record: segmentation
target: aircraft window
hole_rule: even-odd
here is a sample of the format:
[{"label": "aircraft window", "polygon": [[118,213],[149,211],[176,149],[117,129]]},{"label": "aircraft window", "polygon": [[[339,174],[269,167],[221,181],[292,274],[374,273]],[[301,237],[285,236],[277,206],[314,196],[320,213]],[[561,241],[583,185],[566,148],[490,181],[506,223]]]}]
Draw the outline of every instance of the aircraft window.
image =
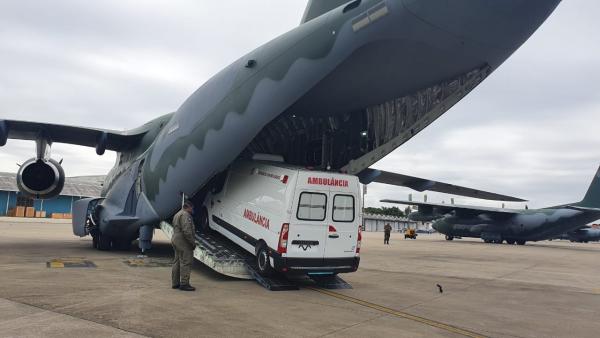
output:
[{"label": "aircraft window", "polygon": [[338,222],[353,222],[355,217],[355,209],[354,196],[350,195],[335,195],[333,203],[333,221]]},{"label": "aircraft window", "polygon": [[362,0],[356,0],[349,4],[344,8],[343,13],[347,13],[347,12],[352,10],[356,8],[360,5]]},{"label": "aircraft window", "polygon": [[327,195],[320,193],[312,193],[304,192],[300,194],[300,199],[297,212],[297,219],[301,220],[316,221],[321,221],[325,220],[327,200]]}]

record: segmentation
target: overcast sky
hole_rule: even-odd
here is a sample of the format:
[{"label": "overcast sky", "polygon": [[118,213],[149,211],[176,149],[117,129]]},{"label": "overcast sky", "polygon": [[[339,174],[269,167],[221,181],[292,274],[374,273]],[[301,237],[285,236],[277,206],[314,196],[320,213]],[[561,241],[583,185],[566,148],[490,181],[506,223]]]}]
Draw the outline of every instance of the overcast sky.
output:
[{"label": "overcast sky", "polygon": [[[152,118],[176,110],[191,93],[211,76],[247,52],[298,25],[307,0],[153,1],[45,1],[0,1],[0,118],[28,120],[124,130],[138,126]],[[600,162],[600,138],[598,131],[600,100],[600,2],[589,0],[569,0],[563,2],[536,34],[485,82],[437,121],[374,167],[527,198],[534,207],[571,202],[581,199]],[[63,158],[67,175],[106,174],[114,162],[114,152],[100,157],[90,148],[55,144],[53,148],[54,158]],[[0,171],[16,172],[18,163],[34,155],[34,143],[11,140],[0,152]],[[377,205],[380,198],[406,199],[411,190],[375,184],[369,186],[366,205]],[[429,194],[429,201],[449,201],[449,195]],[[483,203],[479,201],[456,198],[457,203]]]}]

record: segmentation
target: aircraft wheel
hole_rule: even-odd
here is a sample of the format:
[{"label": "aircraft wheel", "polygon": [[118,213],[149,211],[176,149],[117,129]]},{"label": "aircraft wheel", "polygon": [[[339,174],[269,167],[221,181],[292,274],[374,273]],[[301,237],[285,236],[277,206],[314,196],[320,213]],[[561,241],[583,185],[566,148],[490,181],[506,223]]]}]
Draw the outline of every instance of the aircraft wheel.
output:
[{"label": "aircraft wheel", "polygon": [[111,238],[108,236],[101,233],[98,233],[98,242],[97,249],[103,251],[107,251],[111,249]]},{"label": "aircraft wheel", "polygon": [[114,239],[112,242],[112,248],[116,250],[123,251],[130,251],[131,249],[131,245],[132,241],[128,239],[122,238],[124,239]]},{"label": "aircraft wheel", "polygon": [[507,240],[507,243],[510,245],[514,245],[515,244],[515,240]]},{"label": "aircraft wheel", "polygon": [[445,238],[447,241],[451,241],[455,238],[452,236],[446,235]]},{"label": "aircraft wheel", "polygon": [[268,251],[265,245],[261,245],[256,256],[257,260],[257,265],[259,274],[266,277],[270,276],[272,273],[272,268],[270,264],[270,260]]},{"label": "aircraft wheel", "polygon": [[526,241],[522,240],[518,240],[517,242],[516,240],[517,245],[525,245]]},{"label": "aircraft wheel", "polygon": [[207,209],[204,206],[201,211],[200,220],[200,228],[203,233],[210,233],[211,229],[209,225],[209,218]]},{"label": "aircraft wheel", "polygon": [[489,244],[493,242],[490,240],[483,240],[485,241],[483,242]]},{"label": "aircraft wheel", "polygon": [[98,249],[98,235],[92,235],[92,246],[94,249]]},{"label": "aircraft wheel", "polygon": [[502,244],[503,242],[503,240],[497,240],[493,242],[496,244]]}]

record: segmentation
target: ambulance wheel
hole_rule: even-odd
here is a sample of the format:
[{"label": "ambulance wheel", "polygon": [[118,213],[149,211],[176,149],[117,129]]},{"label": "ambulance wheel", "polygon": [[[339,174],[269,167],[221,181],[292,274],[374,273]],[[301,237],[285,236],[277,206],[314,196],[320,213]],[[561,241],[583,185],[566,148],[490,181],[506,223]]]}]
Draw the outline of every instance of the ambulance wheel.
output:
[{"label": "ambulance wheel", "polygon": [[258,250],[256,257],[257,259],[257,266],[259,274],[266,277],[270,276],[272,273],[272,268],[270,264],[270,260],[268,251],[265,245],[262,245]]},{"label": "ambulance wheel", "polygon": [[101,233],[98,233],[98,242],[97,249],[103,251],[107,251],[111,249],[111,238],[108,236]]}]

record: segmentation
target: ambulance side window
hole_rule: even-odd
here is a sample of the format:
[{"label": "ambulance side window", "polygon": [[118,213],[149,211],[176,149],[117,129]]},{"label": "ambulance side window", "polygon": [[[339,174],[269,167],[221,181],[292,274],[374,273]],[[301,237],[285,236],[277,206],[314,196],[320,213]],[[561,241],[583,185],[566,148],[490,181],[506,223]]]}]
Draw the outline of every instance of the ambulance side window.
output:
[{"label": "ambulance side window", "polygon": [[321,193],[316,193],[302,192],[300,196],[297,213],[297,219],[301,220],[314,221],[324,221],[326,216],[327,196]]},{"label": "ambulance side window", "polygon": [[333,203],[333,221],[338,222],[353,222],[355,218],[355,205],[354,196],[350,195],[335,195]]}]

